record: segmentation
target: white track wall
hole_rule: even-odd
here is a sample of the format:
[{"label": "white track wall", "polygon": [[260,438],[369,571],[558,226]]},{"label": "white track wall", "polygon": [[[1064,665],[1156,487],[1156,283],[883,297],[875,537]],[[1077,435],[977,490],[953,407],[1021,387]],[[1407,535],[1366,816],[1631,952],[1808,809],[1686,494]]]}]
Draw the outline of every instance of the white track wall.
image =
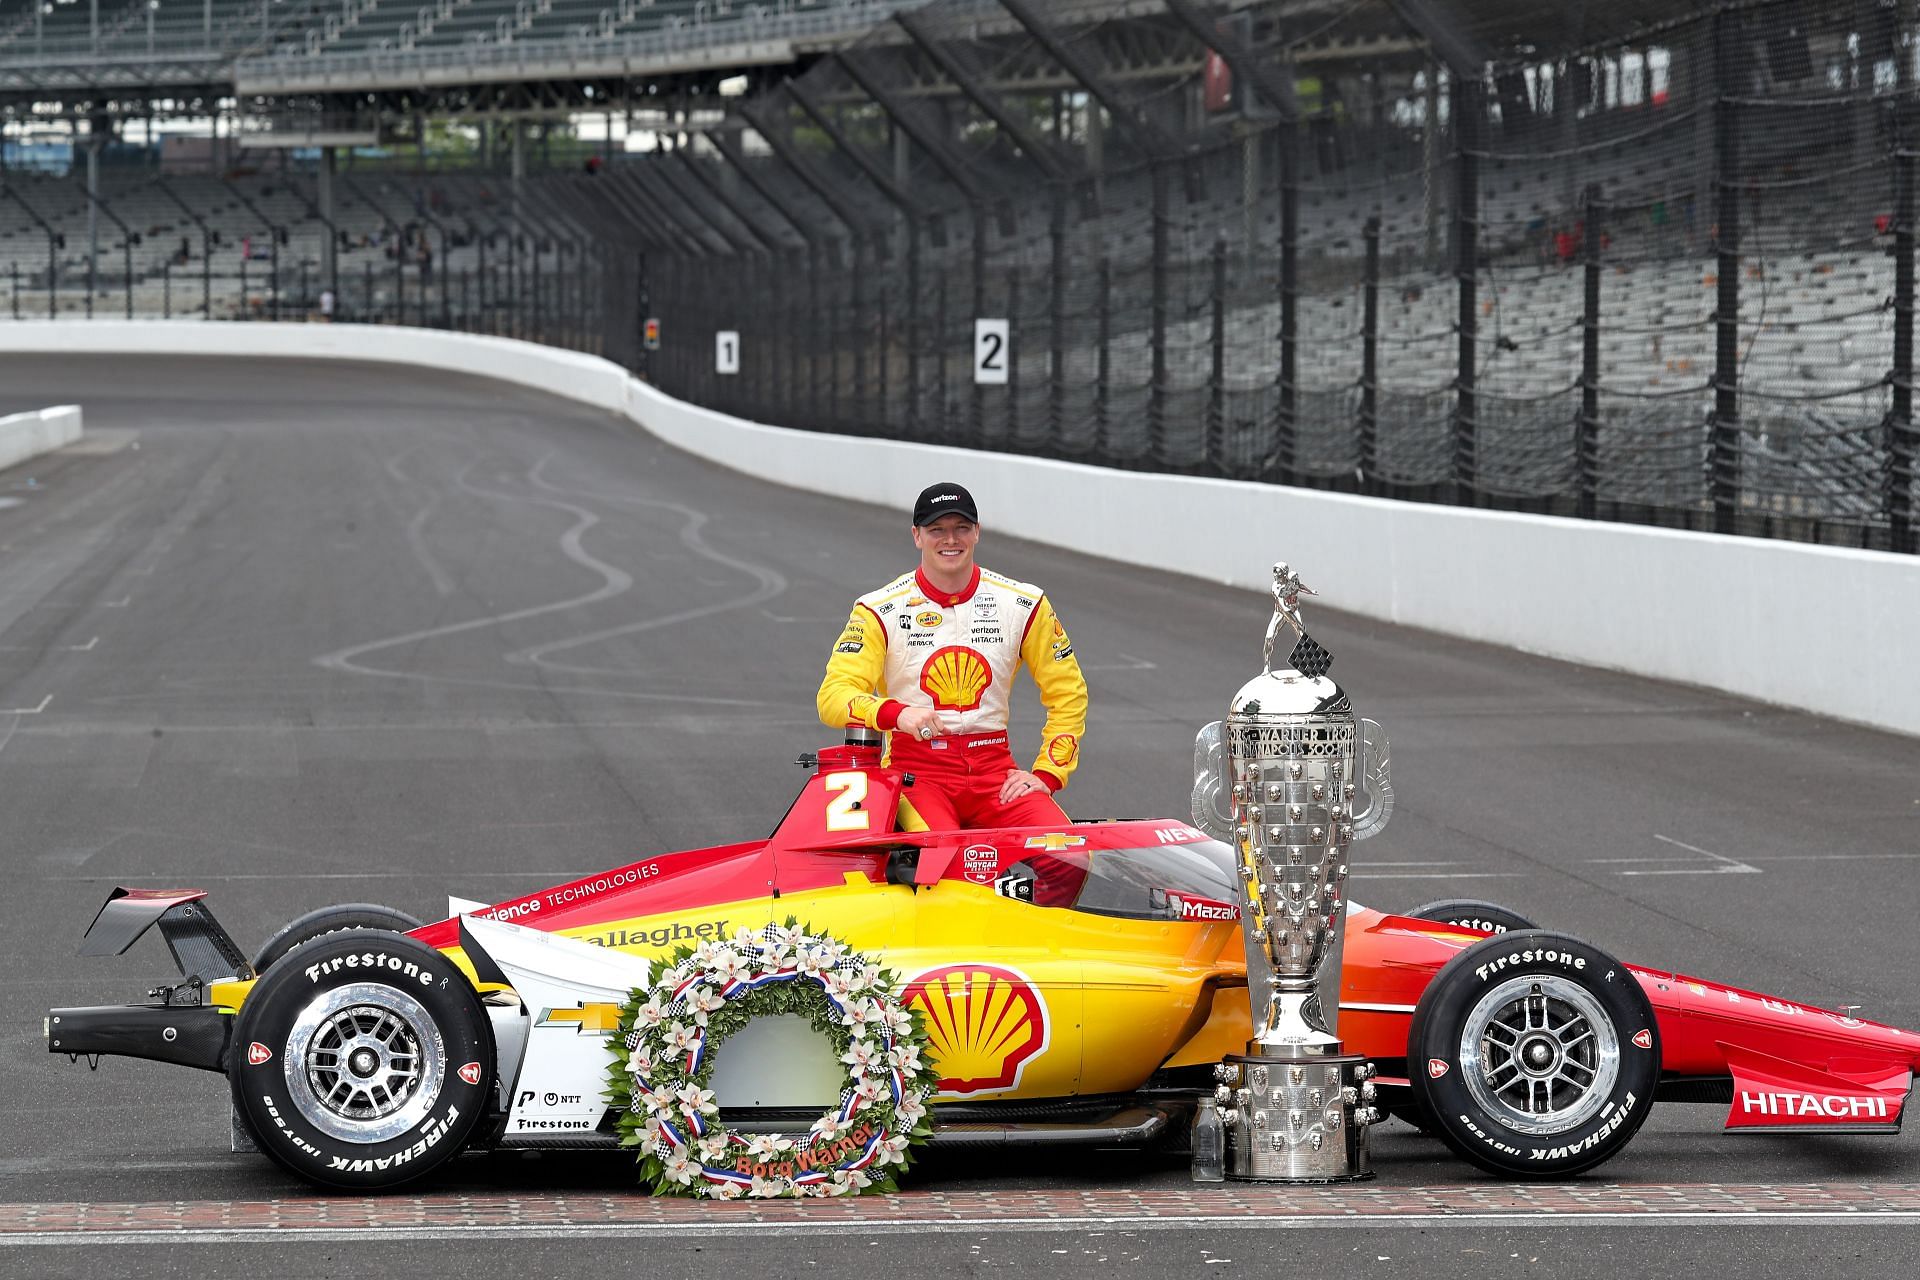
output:
[{"label": "white track wall", "polygon": [[0,471],[78,441],[82,433],[82,409],[78,406],[67,405],[0,416]]},{"label": "white track wall", "polygon": [[862,499],[905,509],[920,488],[941,478],[973,487],[989,529],[1265,593],[1273,560],[1288,559],[1334,608],[1549,656],[1689,683],[1909,734],[1920,734],[1920,675],[1901,654],[1920,631],[1920,557],[1389,501],[1235,481],[1142,474],[1018,456],[803,432],[745,422],[666,397],[605,360],[509,340],[387,327],[96,321],[0,323],[0,350],[285,356],[395,362],[489,376],[618,412],[674,446],[761,478],[824,493],[844,493],[848,475],[861,477]]}]

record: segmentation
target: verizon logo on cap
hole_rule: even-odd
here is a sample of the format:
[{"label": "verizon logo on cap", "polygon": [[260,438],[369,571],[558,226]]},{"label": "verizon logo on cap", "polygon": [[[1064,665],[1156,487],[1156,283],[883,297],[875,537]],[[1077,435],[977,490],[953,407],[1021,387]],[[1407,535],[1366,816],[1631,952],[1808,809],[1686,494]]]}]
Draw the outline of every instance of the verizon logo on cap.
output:
[{"label": "verizon logo on cap", "polygon": [[951,501],[958,500],[959,495],[951,493],[937,495],[930,500],[934,502]]}]

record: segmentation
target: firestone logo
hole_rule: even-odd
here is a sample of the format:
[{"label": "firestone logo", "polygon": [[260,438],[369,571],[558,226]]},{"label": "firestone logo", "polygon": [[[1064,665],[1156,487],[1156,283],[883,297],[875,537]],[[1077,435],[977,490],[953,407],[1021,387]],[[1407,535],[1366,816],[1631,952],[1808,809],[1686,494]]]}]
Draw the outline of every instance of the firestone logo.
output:
[{"label": "firestone logo", "polygon": [[1437,1079],[1446,1075],[1450,1068],[1446,1061],[1435,1058],[1428,1061],[1427,1070],[1430,1078]]},{"label": "firestone logo", "polygon": [[273,1056],[273,1051],[267,1046],[257,1041],[249,1044],[247,1058],[249,1065],[257,1066],[268,1062]]}]

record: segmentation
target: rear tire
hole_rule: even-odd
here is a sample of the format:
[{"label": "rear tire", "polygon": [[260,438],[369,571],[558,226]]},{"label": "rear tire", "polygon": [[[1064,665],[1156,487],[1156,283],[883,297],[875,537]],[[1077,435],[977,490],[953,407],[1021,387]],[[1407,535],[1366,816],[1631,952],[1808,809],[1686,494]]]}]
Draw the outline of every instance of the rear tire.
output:
[{"label": "rear tire", "polygon": [[237,1016],[228,1071],[236,1113],[245,1121],[261,1150],[295,1175],[324,1187],[363,1192],[385,1191],[427,1174],[464,1148],[492,1101],[495,1050],[489,1021],[469,981],[445,955],[409,937],[388,931],[363,930],[314,938],[296,947],[256,983]]},{"label": "rear tire", "polygon": [[298,917],[281,928],[264,943],[253,958],[252,967],[255,974],[263,974],[273,963],[305,941],[343,930],[376,929],[407,933],[422,926],[423,922],[404,911],[374,903],[347,903],[320,908]]},{"label": "rear tire", "polygon": [[1610,955],[1569,936],[1526,929],[1481,940],[1451,960],[1427,988],[1413,1014],[1408,1044],[1410,1085],[1423,1117],[1457,1155],[1489,1172],[1507,1178],[1559,1178],[1593,1168],[1618,1154],[1646,1119],[1660,1072],[1659,1029],[1650,1003],[1636,978]]},{"label": "rear tire", "polygon": [[1487,901],[1467,899],[1447,899],[1427,903],[1404,914],[1409,918],[1452,924],[1496,935],[1516,930],[1528,930],[1540,928],[1535,922],[1506,907]]}]

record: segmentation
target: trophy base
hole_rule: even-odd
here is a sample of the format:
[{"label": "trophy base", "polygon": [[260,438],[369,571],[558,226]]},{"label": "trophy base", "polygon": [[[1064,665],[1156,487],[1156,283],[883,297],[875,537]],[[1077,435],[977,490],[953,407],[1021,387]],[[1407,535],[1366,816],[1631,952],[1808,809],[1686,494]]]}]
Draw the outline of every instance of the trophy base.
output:
[{"label": "trophy base", "polygon": [[1227,1056],[1219,1073],[1233,1093],[1235,1105],[1227,1130],[1226,1175],[1229,1180],[1295,1183],[1326,1183],[1364,1180],[1373,1177],[1368,1161],[1367,1126],[1376,1116],[1366,1102],[1372,1068],[1361,1055],[1313,1053],[1293,1058],[1278,1056],[1274,1045],[1249,1045],[1256,1053]]}]

